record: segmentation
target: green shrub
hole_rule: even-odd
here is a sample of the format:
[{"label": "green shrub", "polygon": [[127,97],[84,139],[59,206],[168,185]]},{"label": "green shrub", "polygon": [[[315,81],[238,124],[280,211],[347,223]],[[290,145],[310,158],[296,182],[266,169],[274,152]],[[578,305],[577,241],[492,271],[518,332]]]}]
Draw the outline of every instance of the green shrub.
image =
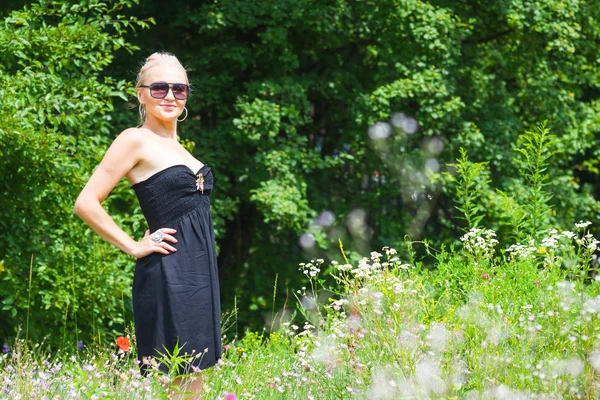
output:
[{"label": "green shrub", "polygon": [[[98,1],[76,4],[60,1],[44,1],[10,13],[0,28],[0,122],[0,209],[2,213],[0,220],[0,257],[3,267],[0,272],[0,339],[18,336],[40,342],[47,336],[46,344],[74,346],[79,338],[87,343],[121,332],[131,322],[124,319],[130,314],[128,297],[133,261],[113,250],[71,213],[75,199],[110,143],[109,132],[113,134],[109,115],[114,97],[126,97],[125,84],[102,75],[112,60],[115,49],[134,50],[122,37],[126,29],[148,25],[143,20],[125,19],[117,14],[132,1],[111,2],[111,6]],[[135,201],[132,192],[124,192],[122,185],[115,189],[113,202],[105,204],[110,213],[121,212],[115,217],[126,229],[139,234],[141,215],[132,211]]]}]

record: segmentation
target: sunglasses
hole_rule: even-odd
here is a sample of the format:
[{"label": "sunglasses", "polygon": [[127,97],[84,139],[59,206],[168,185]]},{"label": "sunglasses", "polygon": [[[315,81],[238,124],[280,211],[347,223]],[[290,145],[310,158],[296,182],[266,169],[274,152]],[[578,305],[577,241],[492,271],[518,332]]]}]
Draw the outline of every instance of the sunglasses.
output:
[{"label": "sunglasses", "polygon": [[171,88],[174,97],[179,100],[185,100],[189,93],[189,86],[186,84],[178,83],[156,82],[149,85],[140,85],[140,87],[149,88],[150,90],[150,94],[153,98],[162,99],[166,97]]}]

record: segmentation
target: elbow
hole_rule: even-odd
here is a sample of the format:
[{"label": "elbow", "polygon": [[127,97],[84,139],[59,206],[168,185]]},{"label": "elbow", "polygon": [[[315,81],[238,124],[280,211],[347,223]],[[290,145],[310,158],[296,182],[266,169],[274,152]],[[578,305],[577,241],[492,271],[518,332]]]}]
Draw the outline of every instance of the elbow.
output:
[{"label": "elbow", "polygon": [[80,216],[81,210],[81,205],[79,201],[79,199],[77,199],[73,207],[73,213],[78,216]]},{"label": "elbow", "polygon": [[100,200],[92,196],[80,194],[76,200],[73,209],[73,213],[85,221],[87,221],[88,216],[95,212],[96,207],[100,205]]},{"label": "elbow", "polygon": [[85,207],[84,206],[84,202],[81,197],[80,195],[75,202],[74,206],[73,207],[73,213],[79,217],[81,218],[84,212]]}]

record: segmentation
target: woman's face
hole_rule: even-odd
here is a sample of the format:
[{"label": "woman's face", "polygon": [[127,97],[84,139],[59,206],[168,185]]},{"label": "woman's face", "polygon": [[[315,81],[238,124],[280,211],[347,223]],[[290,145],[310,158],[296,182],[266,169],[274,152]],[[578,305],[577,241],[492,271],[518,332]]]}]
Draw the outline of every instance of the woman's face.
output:
[{"label": "woman's face", "polygon": [[[162,98],[155,98],[151,96],[150,88],[139,88],[138,95],[139,101],[146,107],[146,120],[156,119],[163,122],[169,122],[175,120],[182,114],[186,101],[175,98],[171,87],[168,91],[166,97]],[[149,69],[145,74],[142,85],[149,85],[159,82],[166,82],[170,84],[187,84],[186,74],[182,69],[176,66],[166,65],[158,65]]]}]

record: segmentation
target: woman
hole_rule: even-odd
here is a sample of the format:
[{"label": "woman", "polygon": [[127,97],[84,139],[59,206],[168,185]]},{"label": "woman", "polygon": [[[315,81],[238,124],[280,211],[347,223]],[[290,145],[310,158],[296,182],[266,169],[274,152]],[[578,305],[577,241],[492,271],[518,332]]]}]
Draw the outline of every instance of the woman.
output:
[{"label": "woman", "polygon": [[[114,140],[75,203],[74,212],[102,237],[123,251],[137,258],[133,287],[133,305],[137,347],[139,359],[145,362],[148,356],[157,357],[179,346],[181,353],[196,354],[192,365],[195,371],[214,365],[221,355],[220,308],[218,275],[209,198],[213,183],[212,170],[196,159],[177,142],[177,124],[187,117],[186,101],[189,93],[189,84],[186,71],[174,55],[166,53],[155,53],[148,58],[138,74],[136,86],[141,122],[139,127],[126,129]],[[124,176],[128,179],[138,198],[149,228],[142,240],[136,241],[119,228],[100,204]],[[161,363],[158,367],[166,372],[169,368]],[[195,385],[201,386],[199,378]]]}]

